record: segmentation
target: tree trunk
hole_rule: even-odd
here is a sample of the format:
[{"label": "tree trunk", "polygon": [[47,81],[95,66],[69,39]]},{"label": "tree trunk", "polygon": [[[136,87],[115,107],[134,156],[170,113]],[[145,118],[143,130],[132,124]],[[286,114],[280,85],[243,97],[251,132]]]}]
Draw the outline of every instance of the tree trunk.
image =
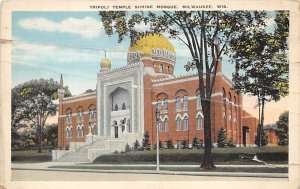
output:
[{"label": "tree trunk", "polygon": [[204,121],[204,154],[203,161],[201,165],[201,168],[208,169],[214,169],[215,167],[212,157],[211,150],[212,143],[211,142],[211,127],[210,108],[211,108],[210,106],[211,104],[210,99],[203,101],[203,105]]},{"label": "tree trunk", "polygon": [[37,131],[38,137],[38,153],[42,153],[42,130],[40,125],[39,125],[37,130],[39,131]]},{"label": "tree trunk", "polygon": [[260,127],[261,125],[260,130],[260,134],[261,132],[260,136],[261,138],[260,139],[260,143],[262,147],[262,142],[263,132],[264,118],[264,106],[265,102],[264,98],[262,98],[261,103],[261,120]]},{"label": "tree trunk", "polygon": [[257,130],[258,134],[257,132],[258,137],[257,135],[258,139],[258,145],[260,148],[261,144],[261,102],[259,92],[258,95],[258,101],[259,113],[258,128]]}]

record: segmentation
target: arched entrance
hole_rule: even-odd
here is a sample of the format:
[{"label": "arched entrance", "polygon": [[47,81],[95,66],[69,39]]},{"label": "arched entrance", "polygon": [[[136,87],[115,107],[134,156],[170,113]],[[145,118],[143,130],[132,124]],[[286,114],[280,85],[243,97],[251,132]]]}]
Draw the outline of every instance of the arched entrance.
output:
[{"label": "arched entrance", "polygon": [[246,146],[248,141],[249,129],[249,127],[247,126],[243,126],[242,128],[243,136],[242,134],[243,138],[243,146]]}]

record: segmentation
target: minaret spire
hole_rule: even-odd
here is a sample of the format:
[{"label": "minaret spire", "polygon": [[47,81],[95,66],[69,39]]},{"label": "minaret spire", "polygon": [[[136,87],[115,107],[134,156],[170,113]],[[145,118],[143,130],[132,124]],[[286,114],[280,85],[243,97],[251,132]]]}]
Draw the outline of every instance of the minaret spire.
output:
[{"label": "minaret spire", "polygon": [[61,73],[60,82],[60,88],[63,88],[63,75]]},{"label": "minaret spire", "polygon": [[106,57],[106,50],[104,51],[105,55],[105,59]]}]

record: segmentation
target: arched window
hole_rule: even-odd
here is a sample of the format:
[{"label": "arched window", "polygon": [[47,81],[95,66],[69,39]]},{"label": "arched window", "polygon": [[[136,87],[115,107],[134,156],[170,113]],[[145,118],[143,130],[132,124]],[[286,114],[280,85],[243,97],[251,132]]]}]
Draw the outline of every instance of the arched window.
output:
[{"label": "arched window", "polygon": [[126,110],[126,106],[124,102],[122,105],[122,110]]},{"label": "arched window", "polygon": [[197,96],[197,108],[198,110],[202,108],[201,105],[201,98],[199,93]]},{"label": "arched window", "polygon": [[181,111],[181,99],[182,98],[178,97],[176,99],[176,111]]},{"label": "arched window", "polygon": [[167,132],[168,132],[168,120],[169,119],[165,118],[164,123],[164,131]]},{"label": "arched window", "polygon": [[85,136],[84,135],[84,125],[82,125],[81,128],[81,137]]},{"label": "arched window", "polygon": [[161,100],[157,100],[157,109],[160,110],[161,110]]},{"label": "arched window", "polygon": [[157,123],[158,125],[157,126],[159,127],[157,127],[160,132],[162,132],[162,124],[160,119]]},{"label": "arched window", "polygon": [[88,132],[89,135],[92,134],[92,127],[91,123],[89,123]]},{"label": "arched window", "polygon": [[203,119],[201,115],[198,115],[197,118],[197,130],[202,130],[203,128]]},{"label": "arched window", "polygon": [[114,111],[118,111],[118,105],[116,103],[114,110]]},{"label": "arched window", "polygon": [[170,73],[170,66],[167,66],[167,73]]},{"label": "arched window", "polygon": [[185,116],[183,122],[184,120],[183,125],[184,123],[183,128],[183,130],[186,130],[184,131],[188,130],[188,118],[189,117]]},{"label": "arched window", "polygon": [[181,130],[181,121],[180,117],[177,117],[176,122],[176,130],[179,131]]},{"label": "arched window", "polygon": [[80,136],[81,130],[79,126],[77,126],[76,131],[76,137],[79,138]]},{"label": "arched window", "polygon": [[168,111],[168,99],[164,99],[164,111]]},{"label": "arched window", "polygon": [[93,113],[91,109],[90,109],[88,114],[89,120],[90,122],[92,119],[92,115]]},{"label": "arched window", "polygon": [[188,98],[189,97],[185,96],[183,98],[183,109],[186,110],[187,110],[188,106]]},{"label": "arched window", "polygon": [[96,108],[93,112],[93,119],[96,120],[96,116],[97,118],[96,113],[97,113]]},{"label": "arched window", "polygon": [[163,66],[164,65],[160,64],[160,72],[163,72]]}]

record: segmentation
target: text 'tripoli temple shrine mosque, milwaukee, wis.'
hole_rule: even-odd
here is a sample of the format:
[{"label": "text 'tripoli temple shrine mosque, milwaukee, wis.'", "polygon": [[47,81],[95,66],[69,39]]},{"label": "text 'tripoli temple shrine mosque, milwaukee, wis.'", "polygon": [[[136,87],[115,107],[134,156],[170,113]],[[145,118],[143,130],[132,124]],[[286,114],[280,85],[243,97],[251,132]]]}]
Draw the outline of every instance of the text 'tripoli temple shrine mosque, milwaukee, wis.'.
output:
[{"label": "text 'tripoli temple shrine mosque, milwaukee, wis.'", "polygon": [[[75,149],[78,161],[91,161],[100,155],[124,150],[127,143],[131,146],[137,139],[141,144],[144,133],[148,130],[150,145],[154,145],[156,141],[156,124],[159,124],[159,139],[164,144],[167,140],[171,140],[177,149],[183,141],[187,141],[191,147],[193,138],[204,139],[203,116],[199,91],[198,74],[177,77],[173,75],[176,59],[175,47],[162,35],[152,34],[143,37],[128,49],[127,66],[111,70],[111,61],[105,57],[100,64],[100,70],[97,76],[97,83],[96,92],[89,93],[72,97],[64,98],[63,81],[61,77],[59,97],[58,144],[61,149]],[[243,96],[231,89],[232,81],[222,74],[222,64],[220,59],[219,61],[215,84],[212,95],[211,110],[212,141],[213,145],[217,145],[217,134],[221,128],[225,128],[227,133],[227,140],[232,139],[235,146],[253,146],[254,144],[258,120],[243,109]],[[71,160],[65,153],[56,151],[54,159]],[[160,122],[156,121],[156,109],[160,110]]]}]

